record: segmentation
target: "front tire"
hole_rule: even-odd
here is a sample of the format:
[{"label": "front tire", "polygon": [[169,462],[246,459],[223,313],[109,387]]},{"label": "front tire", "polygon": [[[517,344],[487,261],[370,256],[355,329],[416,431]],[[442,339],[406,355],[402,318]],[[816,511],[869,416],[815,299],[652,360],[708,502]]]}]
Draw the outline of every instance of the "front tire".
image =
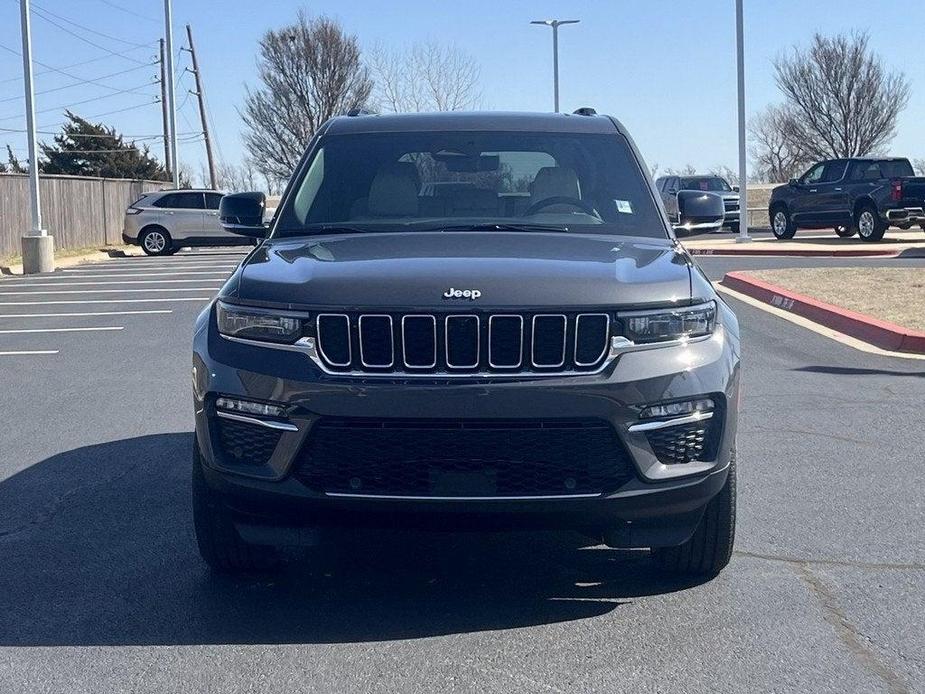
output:
[{"label": "front tire", "polygon": [[880,241],[883,237],[888,226],[886,223],[881,220],[878,211],[873,205],[868,203],[860,206],[855,215],[854,226],[861,240],[867,242],[873,242]]},{"label": "front tire", "polygon": [[775,237],[779,240],[785,240],[793,238],[797,229],[787,208],[783,206],[779,206],[772,209],[771,214],[771,221],[772,231]]},{"label": "front tire", "polygon": [[734,544],[736,513],[736,478],[735,451],[731,457],[726,483],[721,490],[708,504],[701,520],[693,535],[684,543],[676,547],[658,548],[653,550],[653,557],[662,568],[673,573],[684,575],[713,577],[719,574],[727,565],[731,558]]},{"label": "front tire", "polygon": [[161,227],[151,227],[143,231],[139,239],[139,243],[144,253],[150,256],[162,256],[170,254],[173,246],[170,235],[166,230]]},{"label": "front tire", "polygon": [[221,573],[234,573],[271,570],[279,565],[279,558],[274,548],[260,545],[249,545],[242,540],[233,522],[230,512],[218,494],[208,486],[203,473],[201,456],[198,450],[198,444],[194,443],[192,482],[194,526],[200,555],[212,570]]}]

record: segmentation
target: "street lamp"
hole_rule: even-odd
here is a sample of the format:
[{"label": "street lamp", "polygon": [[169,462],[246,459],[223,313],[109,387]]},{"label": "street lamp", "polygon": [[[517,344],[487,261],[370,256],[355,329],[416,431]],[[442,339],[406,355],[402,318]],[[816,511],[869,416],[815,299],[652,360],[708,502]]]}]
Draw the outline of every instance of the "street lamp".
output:
[{"label": "street lamp", "polygon": [[748,242],[752,240],[748,233],[747,161],[746,156],[746,120],[745,97],[744,52],[744,23],[743,0],[736,0],[736,37],[737,59],[737,89],[738,113],[739,178],[740,202],[739,209],[740,222],[737,242]]},{"label": "street lamp", "polygon": [[537,20],[531,21],[531,24],[543,25],[551,27],[553,32],[553,69],[554,91],[554,112],[559,113],[559,89],[558,66],[558,26],[568,24],[575,24],[580,22],[580,20],[568,20],[548,19],[546,20]]}]

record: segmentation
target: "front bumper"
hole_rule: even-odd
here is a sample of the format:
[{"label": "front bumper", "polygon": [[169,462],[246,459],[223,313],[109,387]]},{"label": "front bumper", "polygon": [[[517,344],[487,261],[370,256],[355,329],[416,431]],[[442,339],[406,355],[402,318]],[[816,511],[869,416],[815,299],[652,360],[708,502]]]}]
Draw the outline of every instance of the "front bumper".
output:
[{"label": "front bumper", "polygon": [[[603,373],[546,378],[469,382],[349,379],[326,376],[302,353],[230,341],[217,334],[210,310],[202,314],[194,342],[194,391],[197,443],[209,484],[223,494],[245,528],[266,527],[365,525],[386,526],[416,525],[431,528],[488,527],[495,529],[517,527],[574,528],[603,535],[615,546],[661,546],[682,543],[695,529],[705,505],[723,486],[735,446],[739,371],[737,326],[731,312],[720,302],[718,330],[709,339],[653,350],[621,354]],[[389,498],[333,496],[308,487],[291,474],[303,444],[320,418],[375,418],[461,420],[580,418],[604,420],[612,426],[633,463],[633,476],[616,490],[583,498]],[[713,460],[663,465],[655,455],[644,433],[631,431],[642,406],[662,401],[701,397],[708,394],[722,404],[715,415],[721,431]],[[297,430],[283,432],[266,465],[242,467],[225,459],[213,444],[214,399],[218,395],[283,404],[291,408],[288,422]]]}]

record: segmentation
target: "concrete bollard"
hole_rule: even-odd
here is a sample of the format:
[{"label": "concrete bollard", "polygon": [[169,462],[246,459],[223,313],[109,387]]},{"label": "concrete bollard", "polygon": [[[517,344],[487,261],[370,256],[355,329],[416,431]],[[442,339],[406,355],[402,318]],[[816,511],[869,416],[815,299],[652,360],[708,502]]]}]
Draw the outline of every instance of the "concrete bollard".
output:
[{"label": "concrete bollard", "polygon": [[32,274],[53,272],[55,268],[54,255],[54,243],[53,236],[47,235],[23,235],[22,242],[23,274]]}]

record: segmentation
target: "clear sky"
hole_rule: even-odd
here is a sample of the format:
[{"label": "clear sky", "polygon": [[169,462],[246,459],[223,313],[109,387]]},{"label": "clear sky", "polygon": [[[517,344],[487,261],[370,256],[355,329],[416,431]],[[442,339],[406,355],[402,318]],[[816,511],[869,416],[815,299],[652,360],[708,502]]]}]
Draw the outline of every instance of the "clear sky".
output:
[{"label": "clear sky", "polygon": [[[560,73],[562,110],[588,105],[619,117],[633,134],[647,161],[664,167],[692,164],[703,170],[720,164],[737,167],[733,0],[597,0],[579,3],[526,0],[348,0],[309,2],[290,0],[174,0],[176,44],[185,42],[185,23],[192,24],[220,158],[236,164],[243,156],[238,113],[245,83],[254,83],[256,42],[264,31],[291,22],[299,8],[334,17],[366,47],[378,42],[394,47],[425,40],[452,43],[472,55],[481,65],[483,102],[489,109],[552,110],[551,31],[528,23],[531,19],[553,17],[581,19],[581,24],[560,29]],[[61,122],[63,106],[110,123],[129,135],[154,136],[161,132],[160,106],[154,102],[156,67],[143,64],[154,57],[163,25],[161,0],[36,0],[33,24],[35,60],[71,73],[71,78],[37,64],[36,92],[39,126],[46,131]],[[925,1],[908,0],[745,0],[747,93],[749,114],[779,99],[773,80],[772,59],[795,44],[806,45],[815,31],[827,33],[853,29],[869,30],[872,45],[890,67],[904,71],[912,84],[913,99],[899,121],[899,134],[891,148],[893,154],[925,158],[925,64],[923,48]],[[20,47],[18,0],[0,0],[0,145],[9,142],[20,157],[25,158],[25,139],[18,130],[24,129],[21,72]],[[187,95],[193,75],[185,75],[179,85],[181,157],[197,173],[204,158],[194,98]],[[76,79],[99,79],[99,83],[70,86]],[[161,157],[163,144],[151,139],[152,149]],[[89,34],[71,21],[99,32]],[[190,63],[183,53],[180,66]]]}]

